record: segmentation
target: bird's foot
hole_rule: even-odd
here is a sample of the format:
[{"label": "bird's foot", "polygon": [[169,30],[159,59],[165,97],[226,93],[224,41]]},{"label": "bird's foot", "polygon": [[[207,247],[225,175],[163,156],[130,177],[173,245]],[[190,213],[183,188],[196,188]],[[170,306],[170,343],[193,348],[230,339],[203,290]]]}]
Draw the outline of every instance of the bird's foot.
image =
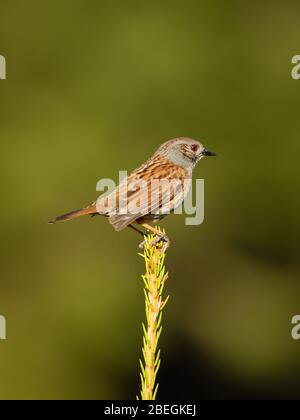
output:
[{"label": "bird's foot", "polygon": [[168,236],[164,233],[160,235],[157,235],[153,242],[152,241],[152,246],[156,246],[161,243],[163,244],[161,245],[164,249],[164,251],[168,249],[170,246],[171,242]]},{"label": "bird's foot", "polygon": [[[164,253],[170,246],[171,242],[169,238],[165,233],[160,233],[162,234],[157,234],[155,238],[151,243],[151,246],[156,246],[162,242],[161,247]],[[141,242],[139,246],[140,249],[144,249],[145,243],[146,245],[146,240],[145,240]]]}]

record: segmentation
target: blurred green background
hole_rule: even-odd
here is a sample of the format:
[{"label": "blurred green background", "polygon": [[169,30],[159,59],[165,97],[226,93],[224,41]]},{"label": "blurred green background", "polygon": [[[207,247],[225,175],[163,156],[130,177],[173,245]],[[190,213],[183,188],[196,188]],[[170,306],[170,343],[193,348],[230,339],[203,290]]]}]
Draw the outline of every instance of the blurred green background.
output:
[{"label": "blurred green background", "polygon": [[218,153],[218,158],[203,160],[196,169],[196,177],[205,179],[205,224],[196,227],[184,226],[184,216],[171,216],[162,223],[173,241],[167,260],[170,277],[168,288],[171,298],[165,313],[159,398],[298,398],[300,394],[300,343],[291,339],[291,317],[300,313],[299,254],[299,134],[300,81],[291,79],[291,57],[300,53],[299,2],[255,1],[143,1],[55,0],[49,1],[1,2],[0,31],[0,53],[7,59],[7,80],[0,82],[1,261],[0,314],[6,315],[8,341],[0,341],[0,399],[134,399],[139,387],[138,359],[141,352],[141,323],[144,318],[142,282],[143,262],[137,255],[138,238],[131,230],[115,233],[104,218],[84,218],[69,223],[49,226],[45,223],[51,217],[82,206],[97,198],[96,182],[103,177],[117,179],[118,171],[138,167],[163,141],[176,136],[193,136]]}]

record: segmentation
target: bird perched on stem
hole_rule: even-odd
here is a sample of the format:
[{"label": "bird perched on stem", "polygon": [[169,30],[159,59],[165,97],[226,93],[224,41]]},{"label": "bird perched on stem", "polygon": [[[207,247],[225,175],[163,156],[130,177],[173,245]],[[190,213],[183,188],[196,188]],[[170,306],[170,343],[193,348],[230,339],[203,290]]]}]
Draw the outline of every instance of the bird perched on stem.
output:
[{"label": "bird perched on stem", "polygon": [[128,226],[144,236],[144,232],[136,225],[141,226],[157,235],[156,243],[162,240],[169,244],[169,239],[165,233],[150,225],[161,219],[181,205],[188,193],[187,182],[191,181],[193,170],[198,161],[206,156],[215,156],[215,153],[208,150],[199,142],[190,138],[180,137],[168,141],[162,144],[150,159],[134,171],[124,180],[107,196],[100,196],[98,200],[84,208],[63,215],[50,220],[48,224],[69,220],[86,215],[94,216],[98,214],[106,216],[117,232]]}]

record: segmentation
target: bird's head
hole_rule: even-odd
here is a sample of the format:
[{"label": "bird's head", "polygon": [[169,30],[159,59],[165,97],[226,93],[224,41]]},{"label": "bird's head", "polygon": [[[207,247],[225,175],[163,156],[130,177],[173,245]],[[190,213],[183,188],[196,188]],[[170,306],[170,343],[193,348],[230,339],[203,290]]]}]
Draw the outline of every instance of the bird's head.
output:
[{"label": "bird's head", "polygon": [[172,139],[162,144],[156,153],[160,153],[166,158],[173,163],[187,168],[193,168],[200,159],[207,156],[217,156],[214,152],[208,150],[199,142],[193,139],[184,137],[180,137],[178,138]]}]

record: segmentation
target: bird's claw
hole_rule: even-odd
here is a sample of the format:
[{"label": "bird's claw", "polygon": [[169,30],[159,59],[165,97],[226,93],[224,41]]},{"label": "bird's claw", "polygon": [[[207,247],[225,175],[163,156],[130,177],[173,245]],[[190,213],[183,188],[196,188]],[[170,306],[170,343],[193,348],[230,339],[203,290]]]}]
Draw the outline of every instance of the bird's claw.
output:
[{"label": "bird's claw", "polygon": [[[162,247],[163,251],[166,251],[170,246],[170,240],[168,236],[164,234],[160,234],[162,235],[156,235],[156,238],[152,241],[151,246],[156,246],[161,242],[163,242]],[[145,249],[144,248],[146,241],[144,240],[139,244],[139,248],[141,249]]]}]

